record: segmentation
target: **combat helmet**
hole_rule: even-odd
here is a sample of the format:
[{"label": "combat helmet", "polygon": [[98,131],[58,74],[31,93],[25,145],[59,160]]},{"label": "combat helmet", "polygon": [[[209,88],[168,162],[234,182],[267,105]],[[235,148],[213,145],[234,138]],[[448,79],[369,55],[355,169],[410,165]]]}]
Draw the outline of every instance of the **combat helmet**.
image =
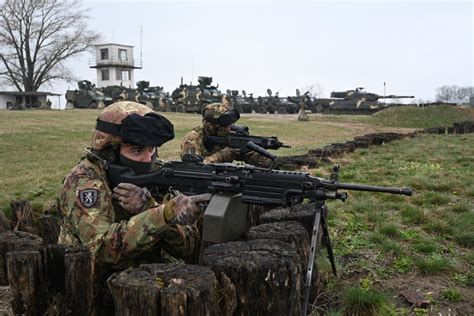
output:
[{"label": "combat helmet", "polygon": [[204,106],[202,110],[202,114],[203,120],[209,122],[223,126],[229,125],[234,123],[241,117],[238,111],[230,108],[227,104],[219,103],[212,103]]},{"label": "combat helmet", "polygon": [[92,139],[92,150],[99,151],[107,147],[116,147],[123,143],[137,144],[147,146],[154,146],[159,147],[164,143],[174,138],[174,129],[172,124],[164,117],[158,114],[146,106],[142,104],[130,101],[120,101],[112,104],[103,110],[99,115],[96,122],[96,127]]}]

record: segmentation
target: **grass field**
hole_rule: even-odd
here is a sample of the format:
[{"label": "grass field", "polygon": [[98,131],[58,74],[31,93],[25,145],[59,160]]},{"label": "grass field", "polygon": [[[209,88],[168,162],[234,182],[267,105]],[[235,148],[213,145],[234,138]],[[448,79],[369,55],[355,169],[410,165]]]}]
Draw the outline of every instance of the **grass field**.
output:
[{"label": "grass field", "polygon": [[[350,193],[347,203],[330,202],[330,230],[340,277],[330,276],[327,258],[318,258],[324,272],[325,286],[313,311],[335,314],[425,314],[427,310],[403,308],[399,294],[407,289],[416,290],[432,302],[430,312],[447,314],[450,308],[460,314],[474,314],[474,250],[474,135],[423,135],[357,151],[334,161],[341,164],[340,181],[415,188],[414,197],[404,197],[382,194]],[[38,111],[0,111],[0,208],[8,214],[11,200],[28,199],[38,211],[56,198],[63,178],[89,145],[98,110]],[[253,134],[275,136],[294,147],[274,152],[281,155],[302,154],[313,148],[349,140],[355,136],[377,131],[411,131],[418,128],[449,126],[454,122],[474,119],[474,111],[450,107],[416,108],[409,107],[386,110],[371,116],[310,116],[309,122],[297,122],[295,116],[248,115],[242,117],[239,123],[249,126]],[[180,140],[191,128],[201,123],[198,115],[169,113],[165,114],[175,125],[176,139],[160,148],[160,157],[165,160],[178,159]],[[328,175],[331,165],[309,171],[316,175]]]}]

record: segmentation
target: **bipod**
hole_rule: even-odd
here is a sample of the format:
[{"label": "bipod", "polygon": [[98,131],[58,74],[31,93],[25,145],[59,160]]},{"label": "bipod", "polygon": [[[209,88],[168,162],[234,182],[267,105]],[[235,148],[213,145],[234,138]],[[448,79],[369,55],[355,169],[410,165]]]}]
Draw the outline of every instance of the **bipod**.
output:
[{"label": "bipod", "polygon": [[315,202],[315,218],[312,233],[310,249],[310,254],[307,269],[305,283],[305,288],[303,308],[302,315],[305,316],[307,315],[307,309],[309,301],[309,297],[310,293],[312,276],[313,275],[313,266],[318,274],[317,265],[315,261],[315,256],[319,249],[319,232],[320,226],[322,229],[322,237],[326,246],[333,273],[336,277],[337,275],[336,267],[331,244],[329,234],[327,223],[327,218],[328,210],[325,204],[325,199],[317,199]]}]

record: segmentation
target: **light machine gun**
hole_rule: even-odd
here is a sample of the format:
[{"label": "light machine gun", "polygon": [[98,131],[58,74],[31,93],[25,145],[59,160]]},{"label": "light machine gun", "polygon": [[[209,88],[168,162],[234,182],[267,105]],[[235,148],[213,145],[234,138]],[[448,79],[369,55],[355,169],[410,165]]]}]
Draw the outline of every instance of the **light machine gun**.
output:
[{"label": "light machine gun", "polygon": [[[328,231],[325,201],[329,199],[337,199],[345,201],[347,197],[347,193],[338,190],[348,190],[378,192],[412,196],[412,189],[406,188],[384,187],[350,183],[343,183],[338,181],[339,166],[335,166],[330,179],[325,179],[309,175],[308,173],[258,168],[250,165],[236,165],[227,163],[217,164],[203,164],[197,155],[185,155],[182,161],[171,161],[164,164],[160,170],[151,173],[138,175],[131,168],[112,164],[107,167],[108,177],[112,188],[121,182],[134,184],[140,187],[162,187],[177,190],[187,195],[193,195],[205,193],[214,193],[204,213],[202,240],[207,243],[220,243],[241,239],[248,228],[247,218],[248,204],[283,206],[289,206],[300,203],[304,200],[315,203],[315,216],[311,241],[310,256],[307,269],[305,283],[304,308],[303,315],[306,315],[315,255],[318,247],[317,243],[320,226],[334,274],[336,275],[336,269]],[[258,151],[270,158],[274,156],[257,146],[249,144],[253,149]]]},{"label": "light machine gun", "polygon": [[243,126],[232,124],[230,127],[231,132],[225,136],[206,136],[206,143],[214,145],[224,145],[235,149],[239,149],[244,153],[253,149],[249,148],[247,144],[250,142],[262,148],[267,149],[291,148],[291,146],[283,143],[275,136],[265,137],[267,136],[258,136],[250,135],[249,131],[247,126]]}]

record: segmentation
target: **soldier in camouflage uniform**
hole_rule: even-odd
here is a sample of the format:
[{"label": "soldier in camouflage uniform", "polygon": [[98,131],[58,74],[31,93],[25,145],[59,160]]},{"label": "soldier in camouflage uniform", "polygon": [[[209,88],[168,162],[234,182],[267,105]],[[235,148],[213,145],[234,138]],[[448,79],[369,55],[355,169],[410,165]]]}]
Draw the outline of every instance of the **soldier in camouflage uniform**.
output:
[{"label": "soldier in camouflage uniform", "polygon": [[[268,167],[272,164],[271,160],[255,152],[251,151],[242,154],[238,149],[231,148],[224,145],[214,144],[207,140],[207,136],[224,136],[230,133],[230,125],[236,122],[240,116],[236,110],[230,110],[228,103],[213,103],[204,107],[202,113],[203,118],[202,122],[202,126],[195,128],[185,136],[181,146],[181,157],[186,154],[195,154],[203,157],[205,163],[214,163],[231,162],[235,160],[242,161],[246,163],[261,167]],[[224,115],[228,115],[234,118],[219,124],[219,118]]]},{"label": "soldier in camouflage uniform", "polygon": [[157,156],[157,147],[174,137],[173,125],[166,119],[144,105],[128,101],[121,101],[111,105],[100,113],[92,139],[92,147],[88,152],[71,171],[64,181],[60,196],[60,206],[62,219],[59,243],[72,246],[83,245],[89,249],[97,269],[95,277],[97,282],[103,282],[108,275],[115,270],[142,263],[163,261],[161,255],[163,250],[174,257],[187,259],[194,254],[200,234],[195,221],[201,210],[200,203],[210,200],[210,195],[185,196],[179,195],[168,199],[164,198],[164,192],[151,192],[146,188],[141,188],[129,183],[120,183],[114,189],[108,185],[106,164],[120,164],[131,167],[136,173],[148,172],[161,166],[154,161]]}]

